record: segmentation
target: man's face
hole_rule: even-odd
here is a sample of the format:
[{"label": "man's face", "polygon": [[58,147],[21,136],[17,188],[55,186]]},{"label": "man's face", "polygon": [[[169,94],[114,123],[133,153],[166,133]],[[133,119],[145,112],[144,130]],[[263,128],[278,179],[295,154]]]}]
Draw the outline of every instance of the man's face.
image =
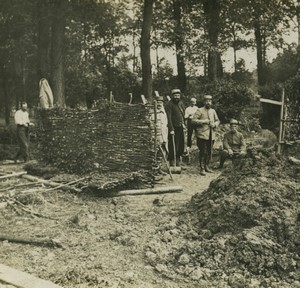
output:
[{"label": "man's face", "polygon": [[230,127],[231,131],[233,132],[237,132],[237,126],[239,126],[235,124],[231,124]]},{"label": "man's face", "polygon": [[157,109],[160,110],[163,108],[163,101],[157,101]]},{"label": "man's face", "polygon": [[205,107],[207,108],[211,108],[212,102],[212,100],[210,99],[206,99],[204,102]]},{"label": "man's face", "polygon": [[192,100],[191,102],[191,106],[195,106],[196,105],[196,101]]},{"label": "man's face", "polygon": [[179,103],[180,99],[180,93],[175,93],[177,94],[173,94],[173,100],[175,103]]},{"label": "man's face", "polygon": [[26,103],[22,103],[21,108],[23,111],[27,111],[27,104]]}]

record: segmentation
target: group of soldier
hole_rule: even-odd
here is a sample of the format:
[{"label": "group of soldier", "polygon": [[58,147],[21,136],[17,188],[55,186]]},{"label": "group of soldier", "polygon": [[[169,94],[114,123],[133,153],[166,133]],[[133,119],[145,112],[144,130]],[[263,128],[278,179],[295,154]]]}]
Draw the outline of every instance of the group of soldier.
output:
[{"label": "group of soldier", "polygon": [[[181,91],[173,88],[171,100],[164,105],[164,97],[157,97],[157,119],[158,123],[161,128],[161,136],[159,142],[168,156],[170,167],[182,162],[181,160],[184,153],[189,153],[193,142],[193,133],[195,133],[197,146],[199,151],[199,155],[200,175],[205,175],[212,172],[209,166],[212,155],[212,149],[214,145],[216,134],[216,129],[219,125],[220,121],[216,112],[212,107],[212,95],[206,95],[203,97],[204,105],[203,107],[198,108],[196,98],[191,98],[191,105],[185,108],[181,98]],[[238,126],[238,121],[234,119],[230,119],[230,131],[226,133],[223,138],[223,148],[220,152],[220,163],[218,168],[222,168],[226,159],[240,157],[246,154],[246,147],[243,135],[237,130]],[[187,133],[187,142],[184,139]],[[185,129],[188,129],[186,134]]]}]

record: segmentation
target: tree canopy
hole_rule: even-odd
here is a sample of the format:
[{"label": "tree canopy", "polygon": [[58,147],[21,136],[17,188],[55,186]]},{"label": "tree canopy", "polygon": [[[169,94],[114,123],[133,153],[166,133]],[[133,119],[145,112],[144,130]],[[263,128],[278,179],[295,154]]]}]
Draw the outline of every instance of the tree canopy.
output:
[{"label": "tree canopy", "polygon": [[[94,102],[106,98],[113,93],[115,100],[127,102],[129,93],[133,93],[134,101],[139,102],[141,93],[151,100],[153,89],[168,93],[173,88],[178,87],[187,95],[195,91],[193,84],[197,80],[215,81],[227,77],[239,82],[249,83],[253,78],[250,72],[246,71],[245,60],[237,55],[243,49],[254,49],[256,53],[258,85],[263,86],[273,81],[294,76],[299,69],[299,42],[293,49],[285,42],[285,35],[294,27],[299,33],[299,5],[297,1],[289,0],[198,0],[167,0],[163,1],[153,0],[27,0],[2,0],[1,4],[0,19],[0,107],[8,123],[11,109],[16,108],[21,100],[26,100],[30,106],[38,106],[38,83],[41,78],[47,78],[53,91],[56,106],[61,107],[91,106]],[[270,47],[280,50],[278,58],[272,63],[267,62]],[[234,71],[226,71],[224,54],[229,51],[234,51],[228,55],[234,66]],[[166,59],[163,51],[169,51],[171,55]]]}]

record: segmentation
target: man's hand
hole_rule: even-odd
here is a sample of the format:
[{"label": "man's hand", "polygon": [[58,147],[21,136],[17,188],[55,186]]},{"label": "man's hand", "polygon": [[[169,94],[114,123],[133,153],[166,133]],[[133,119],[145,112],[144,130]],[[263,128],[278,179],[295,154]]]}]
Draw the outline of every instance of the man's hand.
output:
[{"label": "man's hand", "polygon": [[216,126],[214,123],[210,123],[210,127],[213,128],[217,127]]},{"label": "man's hand", "polygon": [[170,131],[170,135],[175,135],[175,132],[174,131]]}]

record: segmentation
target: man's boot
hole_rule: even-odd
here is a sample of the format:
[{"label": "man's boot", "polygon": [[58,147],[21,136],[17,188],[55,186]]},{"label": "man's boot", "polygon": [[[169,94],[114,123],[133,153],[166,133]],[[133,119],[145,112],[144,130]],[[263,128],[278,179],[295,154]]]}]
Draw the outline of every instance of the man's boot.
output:
[{"label": "man's boot", "polygon": [[203,164],[201,163],[203,163],[201,158],[199,158],[200,168],[200,175],[206,176],[204,175],[206,175],[205,170],[203,167]]},{"label": "man's boot", "polygon": [[213,173],[211,172],[213,171],[208,168],[209,160],[207,158],[207,157],[204,156],[204,168],[205,172],[209,173]]}]

